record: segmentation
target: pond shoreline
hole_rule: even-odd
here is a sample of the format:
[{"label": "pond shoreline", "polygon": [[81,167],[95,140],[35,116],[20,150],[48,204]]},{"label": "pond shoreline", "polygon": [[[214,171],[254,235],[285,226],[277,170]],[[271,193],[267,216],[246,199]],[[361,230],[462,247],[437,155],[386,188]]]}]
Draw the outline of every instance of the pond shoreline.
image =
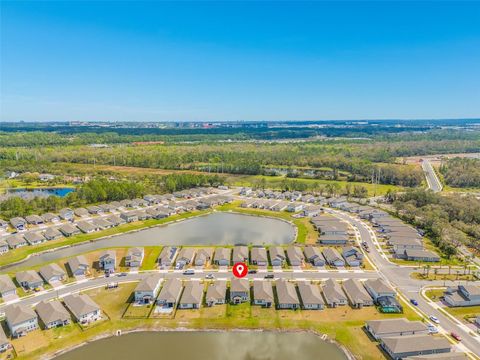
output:
[{"label": "pond shoreline", "polygon": [[[80,344],[74,345],[40,357],[41,360],[51,360],[74,350],[90,344],[99,340],[141,332],[181,332],[185,333],[192,332],[254,332],[277,333],[306,333],[315,335],[321,341],[335,345],[342,353],[346,356],[347,360],[356,360],[356,357],[346,347],[335,340],[327,337],[325,335],[313,330],[291,329],[292,330],[258,328],[254,329],[236,328],[221,328],[215,329],[203,328],[186,328],[182,327],[172,328],[167,328],[163,327],[157,328],[145,328],[139,327],[123,331],[122,329],[117,329],[115,333],[105,333],[94,337]],[[121,335],[116,334],[117,331],[121,331]]]}]

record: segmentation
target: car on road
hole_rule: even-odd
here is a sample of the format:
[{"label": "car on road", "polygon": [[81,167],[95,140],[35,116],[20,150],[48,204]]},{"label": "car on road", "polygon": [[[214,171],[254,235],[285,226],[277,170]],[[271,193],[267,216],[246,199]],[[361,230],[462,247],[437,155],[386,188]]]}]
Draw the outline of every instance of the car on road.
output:
[{"label": "car on road", "polygon": [[430,320],[436,324],[439,324],[440,323],[439,319],[435,316],[434,315],[430,315],[429,318]]},{"label": "car on road", "polygon": [[410,299],[410,301],[414,306],[418,306],[418,301],[414,299]]},{"label": "car on road", "polygon": [[256,274],[257,272],[257,270],[250,270],[249,269],[248,274]]},{"label": "car on road", "polygon": [[119,274],[118,273],[117,277],[123,277],[127,276],[127,273],[124,272]]},{"label": "car on road", "polygon": [[460,336],[456,333],[454,332],[452,332],[450,333],[451,337],[460,342],[462,340]]},{"label": "car on road", "polygon": [[268,274],[263,278],[268,279],[273,279],[274,278],[274,274]]},{"label": "car on road", "polygon": [[215,278],[213,274],[207,274],[205,277],[205,279],[214,279]]},{"label": "car on road", "polygon": [[428,324],[428,330],[430,334],[437,334],[439,332],[437,328],[438,327],[436,327],[432,324]]},{"label": "car on road", "polygon": [[192,269],[187,269],[189,270],[185,270],[183,273],[183,275],[194,275],[195,273],[196,272]]}]

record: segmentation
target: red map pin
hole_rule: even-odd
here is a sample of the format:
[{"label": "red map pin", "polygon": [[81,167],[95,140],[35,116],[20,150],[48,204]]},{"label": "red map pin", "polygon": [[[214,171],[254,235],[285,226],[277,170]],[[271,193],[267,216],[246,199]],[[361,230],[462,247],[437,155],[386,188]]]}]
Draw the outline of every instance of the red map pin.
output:
[{"label": "red map pin", "polygon": [[234,276],[238,278],[242,278],[246,276],[248,272],[248,268],[247,264],[240,262],[236,263],[235,263],[232,270]]}]

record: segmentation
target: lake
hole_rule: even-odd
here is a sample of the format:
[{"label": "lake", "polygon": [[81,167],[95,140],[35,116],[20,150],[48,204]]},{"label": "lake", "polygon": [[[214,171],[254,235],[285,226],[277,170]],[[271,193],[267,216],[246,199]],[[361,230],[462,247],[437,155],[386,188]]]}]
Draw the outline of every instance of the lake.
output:
[{"label": "lake", "polygon": [[186,220],[124,234],[120,234],[93,242],[89,242],[32,257],[22,263],[4,267],[4,269],[12,270],[16,268],[30,267],[63,258],[108,247],[150,246],[171,245],[233,245],[237,244],[254,245],[279,245],[291,243],[295,237],[295,227],[288,222],[273,218],[255,216],[233,213],[215,212],[207,215],[191,218]]},{"label": "lake", "polygon": [[50,196],[52,195],[62,197],[66,196],[69,193],[76,190],[73,188],[64,187],[62,188],[27,188],[29,189],[23,188],[15,188],[7,189],[7,194],[18,196],[23,198],[44,197]]},{"label": "lake", "polygon": [[333,360],[343,360],[347,359],[346,355],[335,345],[324,341],[314,334],[298,332],[292,333],[262,332],[140,332],[99,340],[68,352],[55,358],[57,360],[109,359],[121,360],[144,359],[165,359],[188,360],[196,359],[221,360],[289,360],[293,359],[310,360],[324,359]]}]

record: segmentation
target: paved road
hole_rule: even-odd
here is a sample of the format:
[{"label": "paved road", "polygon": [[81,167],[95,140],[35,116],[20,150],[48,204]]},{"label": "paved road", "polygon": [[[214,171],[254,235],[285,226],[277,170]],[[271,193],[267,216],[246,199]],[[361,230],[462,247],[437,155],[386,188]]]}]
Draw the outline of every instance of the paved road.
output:
[{"label": "paved road", "polygon": [[[477,335],[471,335],[467,329],[459,322],[453,320],[435,307],[432,303],[426,300],[421,295],[423,286],[436,286],[443,287],[444,281],[423,281],[412,279],[410,276],[411,272],[417,271],[413,268],[403,267],[395,264],[388,261],[378,249],[375,234],[371,228],[362,221],[347,214],[336,211],[332,211],[337,216],[347,221],[359,231],[362,240],[367,242],[371,251],[368,255],[377,267],[381,276],[392,284],[397,290],[402,295],[407,299],[415,299],[420,304],[415,308],[421,311],[425,315],[435,315],[440,321],[440,327],[445,334],[454,331],[462,337],[462,341],[459,347],[472,352],[480,357],[480,337]],[[458,285],[459,282],[447,281],[445,285],[450,286]],[[474,284],[480,284],[478,281]]]},{"label": "paved road", "polygon": [[435,192],[439,192],[443,190],[443,186],[439,180],[431,164],[428,160],[424,159],[423,159],[422,163],[422,167],[425,174],[428,186],[431,190]]}]

